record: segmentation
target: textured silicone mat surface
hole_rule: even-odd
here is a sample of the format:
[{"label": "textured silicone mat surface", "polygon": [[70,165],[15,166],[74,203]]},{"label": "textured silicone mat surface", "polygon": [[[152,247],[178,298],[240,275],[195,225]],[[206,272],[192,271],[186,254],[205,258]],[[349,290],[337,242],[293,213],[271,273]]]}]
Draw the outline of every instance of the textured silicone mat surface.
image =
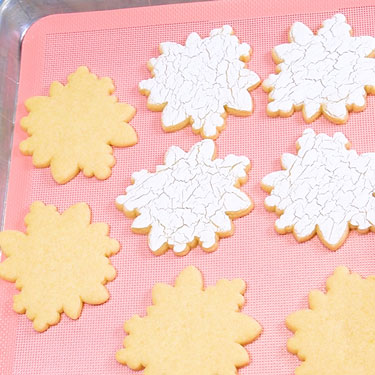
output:
[{"label": "textured silicone mat surface", "polygon": [[[276,215],[265,210],[263,204],[266,193],[260,189],[260,178],[272,171],[280,169],[280,157],[283,152],[295,153],[295,142],[306,127],[300,112],[287,119],[266,117],[267,95],[260,87],[252,93],[255,104],[254,115],[243,118],[228,116],[226,129],[217,140],[218,158],[230,153],[248,156],[252,163],[249,180],[243,189],[254,200],[255,208],[248,216],[235,221],[235,235],[221,240],[217,252],[207,254],[198,247],[181,259],[170,252],[160,257],[153,256],[147,246],[147,237],[133,234],[130,229],[131,221],[115,208],[114,200],[129,185],[131,173],[144,168],[154,172],[155,166],[162,163],[165,151],[172,145],[178,145],[186,150],[201,139],[188,128],[174,133],[163,133],[160,123],[160,113],[146,109],[146,98],[138,93],[137,82],[150,76],[145,64],[150,58],[158,55],[158,44],[163,41],[184,42],[189,33],[195,31],[205,38],[211,29],[227,23],[233,27],[240,40],[252,45],[253,53],[249,66],[263,79],[276,68],[269,53],[273,46],[286,42],[289,27],[296,20],[302,21],[314,30],[336,12],[328,12],[252,18],[248,8],[249,18],[232,20],[231,9],[214,16],[216,21],[206,21],[175,23],[173,12],[166,9],[164,25],[153,21],[152,13],[138,22],[143,26],[128,25],[125,12],[99,13],[81,16],[79,24],[68,16],[58,16],[42,21],[29,31],[24,43],[19,95],[7,207],[6,229],[24,230],[23,219],[32,200],[40,200],[64,210],[76,202],[85,201],[92,207],[93,221],[104,221],[111,225],[111,236],[121,241],[122,250],[111,260],[118,271],[117,279],[107,285],[112,298],[102,306],[85,306],[79,320],[73,321],[63,315],[61,323],[42,334],[33,331],[31,322],[23,315],[19,316],[11,310],[14,285],[0,281],[0,354],[0,374],[32,375],[98,374],[102,375],[129,374],[133,372],[117,363],[114,357],[124,338],[123,323],[136,313],[144,316],[146,307],[151,303],[151,288],[157,282],[171,283],[185,266],[194,265],[202,271],[207,286],[222,278],[243,278],[247,284],[245,312],[255,318],[263,326],[263,333],[257,341],[247,347],[252,357],[252,364],[240,370],[240,374],[277,375],[291,375],[298,364],[297,358],[286,351],[286,342],[290,334],[283,323],[289,313],[307,306],[307,294],[311,289],[324,287],[326,279],[338,265],[345,265],[364,276],[375,273],[375,234],[361,235],[352,232],[343,246],[336,252],[330,251],[316,238],[299,245],[291,234],[282,236],[274,231]],[[19,142],[26,137],[19,125],[20,118],[27,114],[22,102],[27,98],[36,95],[47,95],[52,80],[66,81],[66,76],[81,65],[87,65],[96,75],[112,77],[119,100],[135,105],[137,113],[131,124],[139,134],[139,143],[133,147],[114,150],[117,163],[110,178],[104,182],[86,178],[81,174],[68,184],[60,186],[55,183],[48,169],[34,169],[30,158],[22,156],[18,150]],[[350,115],[347,125],[337,126],[322,118],[310,125],[318,132],[330,134],[342,130],[359,153],[375,151],[374,111],[375,98],[369,96],[365,112]],[[354,35],[375,35],[375,7],[340,9],[354,29]],[[196,14],[202,19],[216,13],[213,2],[211,8],[205,7],[207,14]]]}]

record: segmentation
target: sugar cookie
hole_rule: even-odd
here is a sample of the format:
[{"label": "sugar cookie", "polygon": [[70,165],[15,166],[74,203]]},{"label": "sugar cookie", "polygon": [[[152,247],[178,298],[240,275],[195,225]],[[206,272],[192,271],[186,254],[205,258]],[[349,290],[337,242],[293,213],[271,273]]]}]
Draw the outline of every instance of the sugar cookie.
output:
[{"label": "sugar cookie", "polygon": [[34,202],[31,206],[29,214],[25,217],[26,233],[15,231],[5,231],[0,233],[0,248],[8,258],[0,264],[0,277],[11,282],[15,282],[17,289],[22,291],[14,297],[14,310],[18,313],[26,313],[27,317],[32,320],[34,329],[41,332],[58,323],[63,312],[73,319],[78,319],[81,313],[83,302],[91,304],[101,304],[108,300],[109,294],[104,285],[115,278],[116,272],[110,263],[108,257],[119,251],[119,243],[115,240],[108,237],[109,227],[104,223],[98,223],[90,224],[90,210],[86,203],[79,203],[71,207],[60,215],[54,206],[46,206],[41,202]]},{"label": "sugar cookie", "polygon": [[30,115],[21,119],[21,126],[30,136],[20,144],[20,149],[23,154],[33,156],[33,164],[39,168],[51,166],[51,173],[56,182],[63,184],[75,177],[81,169],[86,177],[94,176],[101,180],[109,177],[111,173],[111,167],[116,163],[112,153],[112,146],[122,147],[134,145],[137,141],[137,136],[134,130],[127,122],[131,120],[135,113],[135,109],[127,104],[117,102],[117,98],[112,94],[115,88],[110,78],[100,78],[89,72],[88,67],[81,67],[68,77],[68,82],[65,86],[56,81],[51,84],[49,97],[32,97],[24,103]]},{"label": "sugar cookie", "polygon": [[157,255],[163,254],[171,247],[177,255],[184,255],[199,243],[205,251],[212,251],[217,248],[219,237],[230,236],[233,232],[233,225],[231,220],[244,215],[251,211],[253,205],[248,196],[239,189],[240,185],[247,181],[247,172],[250,168],[250,161],[244,156],[227,155],[224,159],[215,159],[215,143],[211,140],[203,140],[193,146],[189,152],[185,152],[177,146],[172,146],[165,155],[165,165],[157,166],[155,174],[142,170],[132,175],[133,184],[126,189],[126,195],[119,196],[116,201],[117,207],[125,213],[128,217],[135,218],[132,225],[133,231],[141,234],[149,233],[148,240],[150,249]]},{"label": "sugar cookie", "polygon": [[375,275],[363,280],[358,274],[351,274],[347,268],[339,267],[327,281],[327,290],[326,294],[316,290],[309,293],[309,310],[301,310],[290,315],[287,319],[287,327],[296,334],[289,339],[287,347],[290,352],[298,355],[303,364],[296,369],[295,375],[309,375],[313,374],[326,375],[373,375],[375,367],[375,316],[374,312],[375,300]]},{"label": "sugar cookie", "polygon": [[271,116],[291,116],[295,110],[301,110],[305,121],[309,123],[313,121],[322,114],[331,121],[338,124],[346,123],[348,116],[348,111],[362,111],[366,105],[366,94],[375,94],[375,58],[375,38],[368,36],[352,37],[352,29],[347,23],[344,15],[337,14],[331,18],[324,21],[322,26],[315,35],[307,26],[300,22],[293,23],[289,33],[289,43],[279,45],[274,48],[272,54],[274,60],[277,65],[277,74],[271,74],[263,83],[263,87],[269,94],[269,103],[267,107],[267,113]]},{"label": "sugar cookie", "polygon": [[153,289],[152,296],[153,306],[148,307],[146,317],[142,318],[136,315],[125,323],[124,330],[128,335],[124,341],[124,348],[118,351],[116,357],[118,361],[134,370],[145,368],[145,372],[149,375],[190,375],[194,374],[207,375],[231,375],[236,374],[238,368],[249,363],[249,356],[243,346],[255,340],[261,332],[261,327],[255,320],[239,311],[244,303],[245,282],[240,279],[230,281],[226,280],[219,280],[216,285],[204,288],[201,272],[194,267],[190,266],[184,269],[178,277],[174,287],[164,284],[156,284]]},{"label": "sugar cookie", "polygon": [[139,87],[141,93],[148,96],[148,108],[155,111],[162,111],[162,126],[165,131],[176,131],[191,123],[194,133],[200,133],[203,138],[217,138],[224,127],[227,113],[243,116],[251,115],[253,108],[253,104],[249,91],[258,86],[260,82],[258,75],[245,67],[245,62],[250,59],[251,49],[249,45],[245,43],[240,44],[231,27],[226,25],[221,28],[212,30],[209,37],[202,39],[195,31],[188,36],[185,46],[171,42],[160,43],[160,56],[149,61],[148,66],[154,78],[140,82]]},{"label": "sugar cookie", "polygon": [[281,163],[284,170],[271,173],[263,178],[262,187],[271,194],[264,200],[267,208],[282,216],[275,223],[276,230],[282,234],[292,231],[297,241],[306,241],[317,233],[322,242],[331,250],[336,250],[342,245],[349,233],[349,229],[356,229],[360,232],[375,231],[375,153],[369,153],[358,155],[355,150],[349,150],[350,145],[343,133],[337,133],[330,137],[323,133],[317,134],[311,129],[306,129],[297,143],[298,155],[283,154]]}]

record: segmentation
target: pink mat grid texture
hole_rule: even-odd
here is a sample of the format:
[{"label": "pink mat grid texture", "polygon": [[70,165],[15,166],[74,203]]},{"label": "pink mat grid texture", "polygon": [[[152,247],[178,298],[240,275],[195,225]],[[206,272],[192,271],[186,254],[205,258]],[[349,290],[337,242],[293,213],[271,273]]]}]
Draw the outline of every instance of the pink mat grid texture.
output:
[{"label": "pink mat grid texture", "polygon": [[[171,250],[160,258],[153,255],[147,246],[147,236],[133,234],[130,229],[131,221],[116,209],[114,202],[130,183],[131,174],[141,169],[152,171],[163,162],[164,154],[170,146],[177,145],[187,150],[202,138],[193,134],[190,127],[174,133],[164,133],[159,122],[161,114],[147,110],[146,98],[137,91],[138,82],[151,76],[145,65],[150,58],[158,56],[158,44],[164,41],[173,41],[184,44],[187,36],[194,30],[205,38],[211,29],[230,23],[241,41],[251,44],[253,54],[248,66],[263,79],[275,70],[270,51],[274,46],[286,42],[289,26],[298,19],[316,31],[323,21],[339,11],[345,14],[356,35],[375,35],[375,7],[368,6],[330,10],[317,13],[282,14],[254,18],[248,3],[239,1],[237,10],[220,6],[215,9],[215,1],[205,5],[190,4],[184,8],[197,17],[180,16],[173,18],[178,6],[166,7],[164,22],[159,8],[135,11],[139,18],[128,22],[129,12],[121,11],[70,16],[54,16],[39,22],[30,29],[23,44],[22,64],[7,206],[5,229],[25,230],[23,220],[31,203],[36,200],[56,205],[61,212],[77,202],[86,202],[91,206],[93,222],[107,222],[111,228],[110,236],[121,242],[121,251],[110,259],[118,272],[118,277],[107,285],[112,298],[101,306],[84,306],[81,316],[76,322],[62,315],[61,323],[41,334],[34,331],[26,315],[18,315],[11,310],[12,298],[16,291],[13,284],[0,281],[0,374],[37,375],[111,375],[136,373],[115,361],[115,351],[121,347],[124,338],[123,323],[134,314],[145,315],[146,307],[151,304],[151,288],[157,282],[173,283],[175,278],[185,266],[194,265],[202,271],[207,286],[223,278],[243,278],[247,285],[243,312],[255,318],[264,327],[260,338],[247,347],[252,362],[238,372],[243,375],[292,375],[299,362],[297,358],[286,351],[286,340],[292,335],[285,327],[285,317],[292,312],[307,307],[307,296],[310,289],[324,288],[326,278],[341,264],[364,276],[375,274],[375,233],[362,235],[352,232],[343,246],[336,252],[329,251],[316,237],[299,245],[291,234],[279,236],[274,229],[276,215],[265,210],[263,202],[267,194],[260,187],[261,177],[280,168],[280,155],[285,152],[295,153],[295,143],[307,126],[330,135],[342,130],[358,153],[375,152],[375,137],[374,124],[375,98],[369,96],[365,112],[351,114],[347,124],[340,126],[332,124],[322,117],[310,125],[305,124],[300,111],[289,118],[269,118],[266,114],[267,95],[260,87],[251,93],[255,104],[254,114],[249,117],[227,116],[227,126],[216,142],[219,158],[231,153],[248,156],[252,164],[248,182],[241,188],[254,200],[255,208],[250,214],[235,221],[235,235],[222,239],[216,252],[207,254],[197,247],[184,257],[176,257]],[[37,169],[32,166],[31,158],[22,156],[18,148],[20,141],[26,137],[19,124],[21,118],[27,114],[23,103],[28,97],[48,94],[50,84],[54,79],[65,83],[67,75],[85,64],[97,75],[110,77],[115,81],[117,98],[136,107],[137,113],[131,124],[138,132],[139,142],[134,147],[113,149],[117,162],[109,179],[102,181],[80,175],[65,185],[60,186],[53,181],[49,169]]]}]

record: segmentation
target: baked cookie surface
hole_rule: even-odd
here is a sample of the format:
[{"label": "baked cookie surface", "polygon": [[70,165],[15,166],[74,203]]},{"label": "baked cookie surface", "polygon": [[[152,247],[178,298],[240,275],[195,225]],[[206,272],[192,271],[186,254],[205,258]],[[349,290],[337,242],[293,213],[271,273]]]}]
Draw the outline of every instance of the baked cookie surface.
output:
[{"label": "baked cookie surface", "polygon": [[287,348],[292,354],[297,354],[300,360],[305,361],[295,371],[295,375],[309,375],[313,374],[330,375],[374,375],[375,361],[375,317],[374,313],[375,299],[375,277],[371,276],[366,279],[355,273],[351,274],[346,267],[339,267],[327,281],[327,292],[323,293],[317,290],[310,292],[309,299],[309,309],[295,312],[287,318],[287,327],[296,334],[288,340]]},{"label": "baked cookie surface", "polygon": [[306,129],[297,142],[297,155],[286,153],[282,155],[281,163],[284,170],[271,173],[262,179],[262,188],[271,194],[265,200],[265,206],[270,210],[282,216],[275,222],[276,231],[282,234],[292,232],[298,241],[305,241],[317,234],[322,242],[331,250],[336,250],[342,245],[349,233],[349,229],[355,229],[362,233],[375,230],[375,153],[357,154],[356,150],[350,150],[350,144],[343,133],[335,133],[332,138],[323,133],[317,134],[311,129]]},{"label": "baked cookie surface", "polygon": [[188,153],[176,146],[171,146],[165,156],[165,164],[156,167],[156,172],[152,173],[142,170],[132,175],[133,184],[126,189],[126,195],[119,195],[116,200],[116,206],[128,216],[135,219],[132,224],[132,230],[137,233],[148,234],[149,247],[157,255],[162,254],[170,248],[178,255],[184,255],[199,243],[205,251],[214,251],[217,247],[219,238],[231,235],[233,231],[232,219],[245,215],[253,208],[252,202],[248,196],[239,189],[240,185],[246,182],[250,163],[249,159],[243,156],[228,155],[223,159],[215,159],[215,143],[211,140],[204,140],[194,145]]},{"label": "baked cookie surface", "polygon": [[98,223],[90,224],[91,211],[86,203],[79,203],[59,214],[54,206],[47,206],[40,202],[34,202],[31,206],[30,211],[25,218],[26,233],[15,231],[8,231],[0,232],[0,248],[7,257],[0,265],[0,277],[8,281],[16,283],[16,288],[21,292],[14,296],[14,310],[20,314],[26,313],[27,317],[32,320],[34,329],[41,332],[58,323],[63,312],[72,319],[78,319],[84,303],[95,304],[101,304],[108,300],[109,294],[104,285],[115,278],[116,272],[108,257],[118,252],[120,247],[117,241],[108,237],[109,227],[104,223]]},{"label": "baked cookie surface", "polygon": [[152,294],[153,305],[147,308],[147,316],[142,318],[136,315],[126,322],[124,328],[128,334],[124,341],[124,348],[118,351],[116,357],[119,362],[135,370],[145,369],[145,373],[152,375],[189,375],[193,374],[208,375],[232,375],[237,373],[237,369],[249,363],[249,356],[243,346],[255,340],[261,332],[261,327],[255,320],[239,311],[244,303],[245,282],[240,279],[230,281],[226,280],[219,280],[215,286],[204,287],[201,273],[194,267],[190,266],[184,269],[177,278],[174,287],[166,284],[156,284],[153,289]]},{"label": "baked cookie surface", "polygon": [[125,103],[118,103],[116,97],[111,95],[115,90],[112,80],[108,78],[100,78],[89,72],[88,68],[83,66],[68,76],[68,82],[65,86],[56,81],[51,84],[49,96],[37,96],[29,99],[24,103],[30,115],[21,119],[21,126],[28,133],[29,137],[20,143],[20,149],[23,154],[32,156],[34,166],[41,168],[50,166],[52,175],[56,182],[63,184],[71,180],[82,170],[85,176],[90,177],[94,176],[99,179],[107,179],[111,174],[111,168],[115,163],[112,146],[122,147],[134,145],[137,141],[137,136],[134,130],[127,122],[131,120],[135,113],[135,108]]},{"label": "baked cookie surface", "polygon": [[191,123],[194,133],[200,133],[203,138],[217,138],[224,127],[227,113],[244,116],[252,114],[253,104],[249,91],[258,86],[260,82],[258,75],[245,67],[245,62],[250,59],[251,49],[247,43],[240,43],[229,24],[221,28],[212,30],[209,37],[202,39],[196,32],[189,34],[185,45],[170,42],[160,43],[160,56],[149,61],[148,66],[151,71],[153,78],[139,82],[140,93],[148,95],[148,108],[157,111],[162,111],[162,126],[165,131],[173,131],[178,130]]},{"label": "baked cookie surface", "polygon": [[366,95],[375,93],[375,58],[375,38],[370,36],[353,37],[351,26],[347,23],[344,15],[337,14],[331,18],[325,20],[316,35],[303,23],[297,22],[292,25],[289,34],[289,43],[279,45],[274,48],[272,54],[277,67],[277,74],[271,74],[263,83],[263,87],[269,94],[269,101],[266,112],[271,116],[291,116],[295,110],[301,110],[306,122],[312,122],[322,114],[332,122],[340,124],[345,123],[348,118],[348,111],[362,111],[366,105]]}]

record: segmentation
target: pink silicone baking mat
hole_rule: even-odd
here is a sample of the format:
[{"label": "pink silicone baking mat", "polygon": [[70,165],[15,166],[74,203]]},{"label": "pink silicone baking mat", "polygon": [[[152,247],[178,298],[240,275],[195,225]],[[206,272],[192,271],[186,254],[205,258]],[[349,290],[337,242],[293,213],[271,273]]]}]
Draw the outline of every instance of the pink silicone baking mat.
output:
[{"label": "pink silicone baking mat", "polygon": [[[254,115],[244,118],[228,116],[226,129],[217,140],[218,158],[230,153],[249,156],[252,164],[248,182],[242,189],[253,198],[256,207],[249,215],[235,221],[235,235],[222,239],[216,252],[207,254],[197,247],[184,257],[177,257],[171,251],[160,257],[153,256],[148,247],[146,236],[133,234],[130,229],[131,221],[115,208],[114,200],[130,183],[130,174],[143,168],[153,171],[163,160],[164,154],[171,145],[177,145],[187,150],[200,139],[189,127],[174,133],[162,132],[159,113],[146,109],[146,98],[138,93],[137,84],[150,76],[145,64],[151,57],[158,56],[158,44],[164,41],[184,42],[189,33],[195,31],[204,37],[214,28],[230,23],[241,41],[249,43],[254,51],[249,66],[263,79],[275,69],[270,52],[273,46],[286,42],[289,27],[296,20],[302,21],[315,31],[324,20],[339,11],[345,14],[356,35],[375,35],[375,7],[365,6],[350,8],[354,1],[330,2],[273,2],[260,3],[253,9],[248,1],[227,1],[81,14],[52,16],[37,22],[27,33],[22,48],[22,62],[5,225],[6,229],[24,230],[23,219],[31,202],[37,200],[56,205],[61,212],[76,202],[85,201],[91,206],[93,222],[109,222],[112,236],[121,242],[121,251],[111,259],[118,272],[117,278],[107,285],[112,299],[100,306],[85,305],[81,316],[76,322],[62,315],[61,323],[42,334],[35,332],[25,315],[18,315],[12,311],[12,297],[17,292],[13,284],[0,281],[0,374],[37,375],[96,374],[109,375],[134,373],[115,361],[115,352],[121,347],[124,336],[123,323],[134,314],[144,315],[146,307],[151,303],[151,288],[157,282],[172,283],[180,271],[188,265],[194,265],[202,271],[207,286],[222,278],[242,278],[247,282],[246,301],[243,311],[258,320],[264,329],[259,339],[247,347],[252,359],[251,364],[240,370],[240,374],[275,375],[291,375],[299,362],[296,357],[286,351],[286,342],[290,334],[283,323],[290,312],[306,307],[309,289],[323,288],[326,279],[338,265],[345,265],[364,276],[375,273],[375,234],[362,235],[352,232],[343,246],[336,252],[329,251],[316,237],[306,243],[298,244],[291,234],[282,236],[274,231],[276,215],[265,210],[263,204],[266,193],[260,189],[260,179],[269,172],[280,169],[280,155],[285,152],[295,153],[295,142],[306,127],[300,112],[289,118],[268,118],[265,113],[267,95],[260,87],[252,92],[255,105]],[[139,134],[139,143],[133,147],[114,150],[117,163],[110,178],[105,181],[86,178],[81,174],[64,186],[56,185],[48,169],[34,169],[30,158],[21,155],[17,147],[26,134],[20,129],[19,119],[27,114],[23,102],[30,96],[47,95],[52,80],[66,81],[66,76],[81,65],[87,65],[96,75],[112,77],[118,98],[137,107],[137,113],[131,124]],[[375,129],[374,125],[375,97],[369,97],[365,112],[350,115],[347,125],[337,126],[321,117],[311,125],[317,132],[325,132],[330,135],[337,131],[343,131],[359,153],[375,151]],[[347,8],[336,7],[340,3]]]}]

